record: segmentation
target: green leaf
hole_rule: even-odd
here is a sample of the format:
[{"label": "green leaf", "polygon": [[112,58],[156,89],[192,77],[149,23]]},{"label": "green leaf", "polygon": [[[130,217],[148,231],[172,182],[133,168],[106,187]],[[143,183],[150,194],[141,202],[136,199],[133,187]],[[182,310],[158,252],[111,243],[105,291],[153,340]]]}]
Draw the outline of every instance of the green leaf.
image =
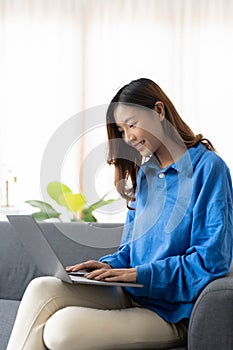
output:
[{"label": "green leaf", "polygon": [[27,200],[26,203],[27,203],[34,207],[41,209],[43,211],[52,209],[55,210],[49,203],[43,201],[37,200]]},{"label": "green leaf", "polygon": [[41,212],[36,212],[32,214],[32,217],[37,221],[41,221],[46,220],[51,218],[51,216],[44,212],[40,211]]},{"label": "green leaf", "polygon": [[74,213],[80,212],[83,208],[87,201],[86,200],[86,199],[82,193],[72,194],[74,193],[66,193],[62,195],[64,196],[63,197],[65,205],[68,209]]},{"label": "green leaf", "polygon": [[89,222],[96,222],[97,220],[92,213],[92,210],[89,208],[85,209],[82,212],[82,218],[81,216],[82,221]]},{"label": "green leaf", "polygon": [[88,222],[96,222],[97,220],[93,214],[93,211],[103,206],[111,203],[116,200],[112,199],[106,200],[103,199],[108,195],[105,195],[98,201],[94,203],[87,208],[83,209],[81,217],[82,220]]},{"label": "green leaf", "polygon": [[29,200],[25,202],[32,206],[40,209],[40,211],[38,212],[33,213],[32,216],[38,221],[42,221],[51,218],[56,218],[60,219],[60,217],[61,213],[57,212],[49,203],[37,200]]},{"label": "green leaf", "polygon": [[71,189],[69,187],[62,183],[58,182],[50,182],[47,187],[47,191],[50,197],[58,203],[59,205],[64,206],[66,207],[66,203],[64,201],[64,194],[68,193],[72,193]]},{"label": "green leaf", "polygon": [[101,207],[109,204],[113,202],[114,201],[116,200],[112,199],[106,200],[103,199],[107,196],[106,195],[103,197],[98,201],[89,206],[89,208],[92,212],[93,211]]}]

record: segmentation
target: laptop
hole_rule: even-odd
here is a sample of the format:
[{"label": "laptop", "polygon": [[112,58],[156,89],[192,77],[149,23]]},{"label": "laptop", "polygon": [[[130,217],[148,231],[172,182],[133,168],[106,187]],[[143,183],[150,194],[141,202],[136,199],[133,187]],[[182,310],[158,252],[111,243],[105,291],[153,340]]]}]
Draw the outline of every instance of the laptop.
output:
[{"label": "laptop", "polygon": [[143,287],[143,284],[127,282],[109,282],[102,280],[98,281],[93,279],[88,279],[84,276],[87,271],[67,272],[59,259],[50,243],[47,239],[42,229],[31,215],[7,215],[8,220],[14,228],[13,232],[17,240],[20,241],[23,246],[31,256],[37,266],[43,274],[56,277],[61,280],[68,283],[76,283],[94,285],[111,286],[134,287]]}]

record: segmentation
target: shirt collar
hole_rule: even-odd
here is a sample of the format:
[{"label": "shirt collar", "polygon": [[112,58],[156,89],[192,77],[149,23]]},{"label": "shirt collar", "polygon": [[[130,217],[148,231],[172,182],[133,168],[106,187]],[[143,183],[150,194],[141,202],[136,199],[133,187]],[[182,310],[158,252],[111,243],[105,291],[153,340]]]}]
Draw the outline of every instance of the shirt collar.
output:
[{"label": "shirt collar", "polygon": [[178,161],[168,166],[167,168],[161,169],[158,162],[154,156],[152,157],[141,166],[141,167],[143,171],[147,170],[145,168],[149,167],[161,172],[161,171],[165,172],[172,168],[179,172],[184,173],[187,177],[191,177],[193,173],[193,170],[195,166],[203,154],[206,150],[206,148],[202,143],[198,143],[197,145],[190,148],[180,157]]}]

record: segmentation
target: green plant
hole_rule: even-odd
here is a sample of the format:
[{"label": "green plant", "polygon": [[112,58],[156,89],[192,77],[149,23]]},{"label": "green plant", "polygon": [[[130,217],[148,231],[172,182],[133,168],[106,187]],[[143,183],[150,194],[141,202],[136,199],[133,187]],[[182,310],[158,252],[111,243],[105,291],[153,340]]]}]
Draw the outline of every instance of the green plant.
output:
[{"label": "green plant", "polygon": [[[71,221],[79,221],[96,222],[97,220],[93,214],[93,211],[105,205],[109,204],[115,200],[113,199],[104,200],[107,195],[103,196],[100,200],[88,206],[87,205],[87,200],[82,193],[73,193],[69,187],[62,183],[58,182],[50,182],[47,187],[47,191],[50,197],[58,204],[68,209],[71,213]],[[38,221],[46,220],[51,218],[55,218],[61,221],[61,213],[55,209],[48,203],[43,201],[37,200],[29,200],[25,201],[30,205],[39,209],[40,210],[31,215]]]}]

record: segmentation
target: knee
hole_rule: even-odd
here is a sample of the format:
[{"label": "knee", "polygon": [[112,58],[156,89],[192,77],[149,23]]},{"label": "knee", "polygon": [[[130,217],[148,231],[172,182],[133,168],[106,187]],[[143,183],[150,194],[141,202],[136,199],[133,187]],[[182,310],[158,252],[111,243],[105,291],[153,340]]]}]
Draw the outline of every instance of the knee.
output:
[{"label": "knee", "polygon": [[66,308],[63,309],[59,310],[52,315],[47,321],[44,328],[43,335],[43,340],[46,347],[47,348],[51,350],[58,350],[71,349],[70,338],[71,338],[70,331],[71,333],[70,324],[71,319],[69,318],[67,324],[66,309]]},{"label": "knee", "polygon": [[30,281],[28,287],[32,288],[36,288],[41,287],[39,288],[46,286],[50,284],[52,284],[52,285],[60,282],[60,280],[54,277],[50,276],[44,276],[40,277],[37,277]]},{"label": "knee", "polygon": [[29,284],[25,292],[25,295],[38,295],[38,297],[41,297],[43,294],[48,295],[46,294],[51,295],[51,291],[57,288],[61,283],[61,281],[54,277],[46,276],[42,277],[38,277],[32,280]]},{"label": "knee", "polygon": [[[97,348],[95,343],[96,337],[96,328],[98,324],[101,324],[100,320],[98,316],[100,310],[95,310],[90,308],[82,307],[70,307],[70,306],[59,310],[52,315],[47,321],[44,328],[43,337],[44,343],[47,348],[51,350],[65,350],[63,349],[76,350],[77,348],[84,349],[93,349]],[[90,338],[90,329],[93,335]]]}]

